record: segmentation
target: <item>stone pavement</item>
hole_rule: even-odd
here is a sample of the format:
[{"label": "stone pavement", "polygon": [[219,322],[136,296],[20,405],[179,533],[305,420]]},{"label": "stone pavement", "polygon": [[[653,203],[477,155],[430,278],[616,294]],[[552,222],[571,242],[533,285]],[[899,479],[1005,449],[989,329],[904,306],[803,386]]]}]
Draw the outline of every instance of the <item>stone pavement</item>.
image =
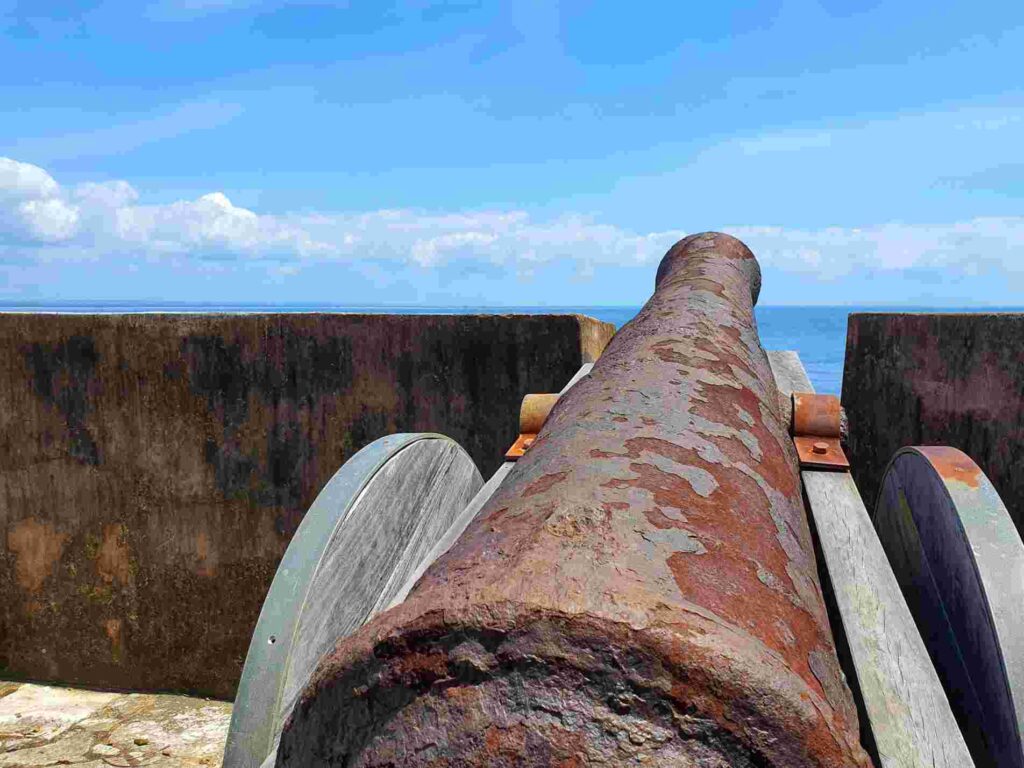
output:
[{"label": "stone pavement", "polygon": [[158,768],[199,767],[219,768],[231,714],[231,703],[173,695],[96,691],[0,681],[0,768],[74,765],[83,768],[96,768],[152,765]]}]

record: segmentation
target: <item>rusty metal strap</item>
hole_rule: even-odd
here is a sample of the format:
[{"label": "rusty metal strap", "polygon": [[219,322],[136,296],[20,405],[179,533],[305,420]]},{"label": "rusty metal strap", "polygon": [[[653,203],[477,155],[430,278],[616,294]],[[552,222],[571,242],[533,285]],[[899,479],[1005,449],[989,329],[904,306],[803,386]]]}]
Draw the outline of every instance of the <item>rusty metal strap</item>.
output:
[{"label": "rusty metal strap", "polygon": [[791,396],[793,401],[791,430],[801,469],[814,469],[830,471],[848,471],[850,466],[841,444],[840,438],[842,431],[842,411],[839,399],[835,396],[810,393],[795,393]]},{"label": "rusty metal strap", "polygon": [[533,443],[537,437],[537,433],[520,433],[515,441],[506,452],[504,457],[506,461],[514,462],[521,458]]},{"label": "rusty metal strap", "polygon": [[561,395],[567,391],[581,379],[588,374],[594,365],[585,363],[560,392],[556,394],[529,394],[524,397],[521,404],[519,422],[519,436],[505,454],[505,462],[514,462],[523,456],[533,443]]}]

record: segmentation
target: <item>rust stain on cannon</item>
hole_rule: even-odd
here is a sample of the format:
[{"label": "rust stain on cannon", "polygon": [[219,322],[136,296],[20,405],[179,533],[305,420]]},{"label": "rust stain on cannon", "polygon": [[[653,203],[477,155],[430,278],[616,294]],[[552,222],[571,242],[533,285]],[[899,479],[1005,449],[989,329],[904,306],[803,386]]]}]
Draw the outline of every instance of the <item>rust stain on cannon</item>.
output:
[{"label": "rust stain on cannon", "polygon": [[277,764],[362,766],[549,765],[869,766],[859,742],[856,711],[839,669],[822,599],[791,440],[752,314],[761,282],[758,264],[746,246],[727,235],[708,233],[685,238],[670,250],[659,267],[654,295],[633,321],[619,331],[589,375],[559,399],[530,450],[452,549],[430,568],[404,603],[345,639],[323,660],[282,734]]},{"label": "rust stain on cannon", "polygon": [[569,472],[560,472],[543,476],[530,485],[524,492],[525,497],[547,492],[555,485],[565,480]]}]

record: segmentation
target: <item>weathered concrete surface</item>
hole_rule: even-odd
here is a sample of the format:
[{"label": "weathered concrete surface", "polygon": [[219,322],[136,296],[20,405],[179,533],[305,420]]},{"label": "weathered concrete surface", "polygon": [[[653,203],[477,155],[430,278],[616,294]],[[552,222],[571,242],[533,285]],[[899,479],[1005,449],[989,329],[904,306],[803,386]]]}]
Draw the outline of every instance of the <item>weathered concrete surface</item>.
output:
[{"label": "weathered concrete surface", "polygon": [[947,445],[964,451],[983,469],[1004,501],[1019,531],[1024,532],[1024,314],[950,314],[858,313],[849,317],[842,399],[849,421],[848,454],[854,479],[869,509],[873,509],[886,465],[898,449],[912,445]]},{"label": "weathered concrete surface", "polygon": [[160,768],[219,767],[232,706],[222,702],[168,695],[130,694],[82,690],[27,684],[0,682],[0,768],[23,768],[68,764],[94,768],[152,765]]},{"label": "weathered concrete surface", "polygon": [[325,658],[282,734],[277,765],[412,766],[539,765],[868,766],[858,743],[856,711],[838,666],[819,586],[795,460],[768,361],[759,344],[753,314],[761,273],[746,246],[729,236],[710,233],[686,238],[661,263],[656,292],[635,319],[617,334],[590,374],[560,398],[534,444],[453,547],[428,570],[406,601],[344,640]]},{"label": "weathered concrete surface", "polygon": [[383,315],[148,315],[102,316],[0,315],[0,675],[140,690],[182,690],[232,698],[260,606],[288,541],[317,492],[346,459],[372,439],[397,431],[440,431],[462,443],[485,474],[493,470],[515,437],[520,399],[529,391],[556,391],[586,361],[594,358],[614,331],[610,325],[577,316],[387,316]]}]

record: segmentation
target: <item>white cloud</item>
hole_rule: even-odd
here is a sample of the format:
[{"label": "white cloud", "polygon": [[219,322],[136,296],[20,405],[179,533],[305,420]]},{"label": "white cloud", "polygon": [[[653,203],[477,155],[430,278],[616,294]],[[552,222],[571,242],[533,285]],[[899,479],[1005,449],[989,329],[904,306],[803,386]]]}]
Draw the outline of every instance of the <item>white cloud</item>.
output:
[{"label": "white cloud", "polygon": [[21,202],[14,211],[24,227],[25,233],[32,239],[47,243],[56,243],[67,240],[75,234],[79,219],[79,212],[77,208],[56,197],[44,199],[34,199]]},{"label": "white cloud", "polygon": [[[122,259],[130,265],[161,259],[189,260],[199,264],[264,261],[275,275],[291,274],[314,262],[385,263],[434,271],[447,265],[484,266],[524,277],[555,261],[572,263],[581,279],[599,273],[600,265],[645,266],[655,264],[684,230],[636,232],[574,213],[541,220],[521,211],[480,211],[441,213],[414,210],[268,215],[237,206],[222,191],[168,204],[140,204],[140,194],[126,181],[89,182],[65,190],[43,168],[0,157],[0,261],[100,259]],[[890,223],[862,228],[837,227],[814,229],[744,225],[726,229],[749,244],[764,266],[830,280],[865,271],[935,270],[954,277],[996,272],[1018,281],[1024,252],[1024,217],[992,217],[937,224]]]},{"label": "white cloud", "polygon": [[165,205],[123,206],[116,209],[113,230],[122,242],[155,253],[176,253],[204,257],[244,256],[303,257],[333,253],[337,250],[328,243],[314,241],[307,232],[278,217],[259,215],[247,209],[234,205],[223,193],[216,192],[204,195],[194,201],[181,201]]},{"label": "white cloud", "polygon": [[296,258],[335,254],[338,249],[328,243],[314,241],[307,232],[281,217],[265,216],[235,205],[222,193],[214,192],[193,200],[161,205],[138,205],[139,193],[126,181],[87,182],[65,191],[43,168],[0,157],[0,248],[16,248],[22,257],[28,252],[47,259],[80,258],[88,250],[98,257],[130,254],[148,257],[171,255],[202,258]]},{"label": "white cloud", "polygon": [[73,192],[73,196],[87,205],[93,205],[103,208],[120,208],[135,202],[138,198],[138,193],[128,182],[119,180],[104,182],[88,182],[78,185]]},{"label": "white cloud", "polygon": [[42,243],[54,243],[68,239],[74,234],[78,223],[79,213],[77,207],[64,200],[60,193],[60,185],[44,170],[34,165],[16,162],[7,158],[0,158],[0,236],[21,241],[34,241]]},{"label": "white cloud", "polygon": [[507,267],[522,272],[559,259],[582,262],[625,264],[648,263],[660,257],[673,242],[684,234],[679,230],[640,235],[578,215],[566,215],[539,222],[523,211],[486,211],[450,214],[411,210],[385,210],[358,214],[323,214],[295,219],[295,223],[322,241],[335,243],[339,256],[411,262],[427,269],[463,260]]},{"label": "white cloud", "polygon": [[438,261],[446,256],[456,256],[463,255],[471,257],[476,254],[484,255],[488,246],[496,242],[498,236],[492,233],[476,231],[465,231],[442,235],[427,239],[421,239],[414,242],[411,251],[412,259],[421,266],[426,267],[434,266]]},{"label": "white cloud", "polygon": [[1019,278],[1024,270],[1024,217],[985,217],[945,224],[918,224],[892,223],[866,228],[827,228],[814,230],[774,227],[735,227],[728,230],[748,244],[763,264],[794,272],[814,273],[825,279],[832,279],[867,269],[883,271],[924,270],[942,270],[952,275],[972,275],[995,271]]},{"label": "white cloud", "polygon": [[44,170],[34,165],[18,162],[8,158],[0,157],[0,201],[18,200],[50,197],[58,193],[59,187],[55,180]]}]

